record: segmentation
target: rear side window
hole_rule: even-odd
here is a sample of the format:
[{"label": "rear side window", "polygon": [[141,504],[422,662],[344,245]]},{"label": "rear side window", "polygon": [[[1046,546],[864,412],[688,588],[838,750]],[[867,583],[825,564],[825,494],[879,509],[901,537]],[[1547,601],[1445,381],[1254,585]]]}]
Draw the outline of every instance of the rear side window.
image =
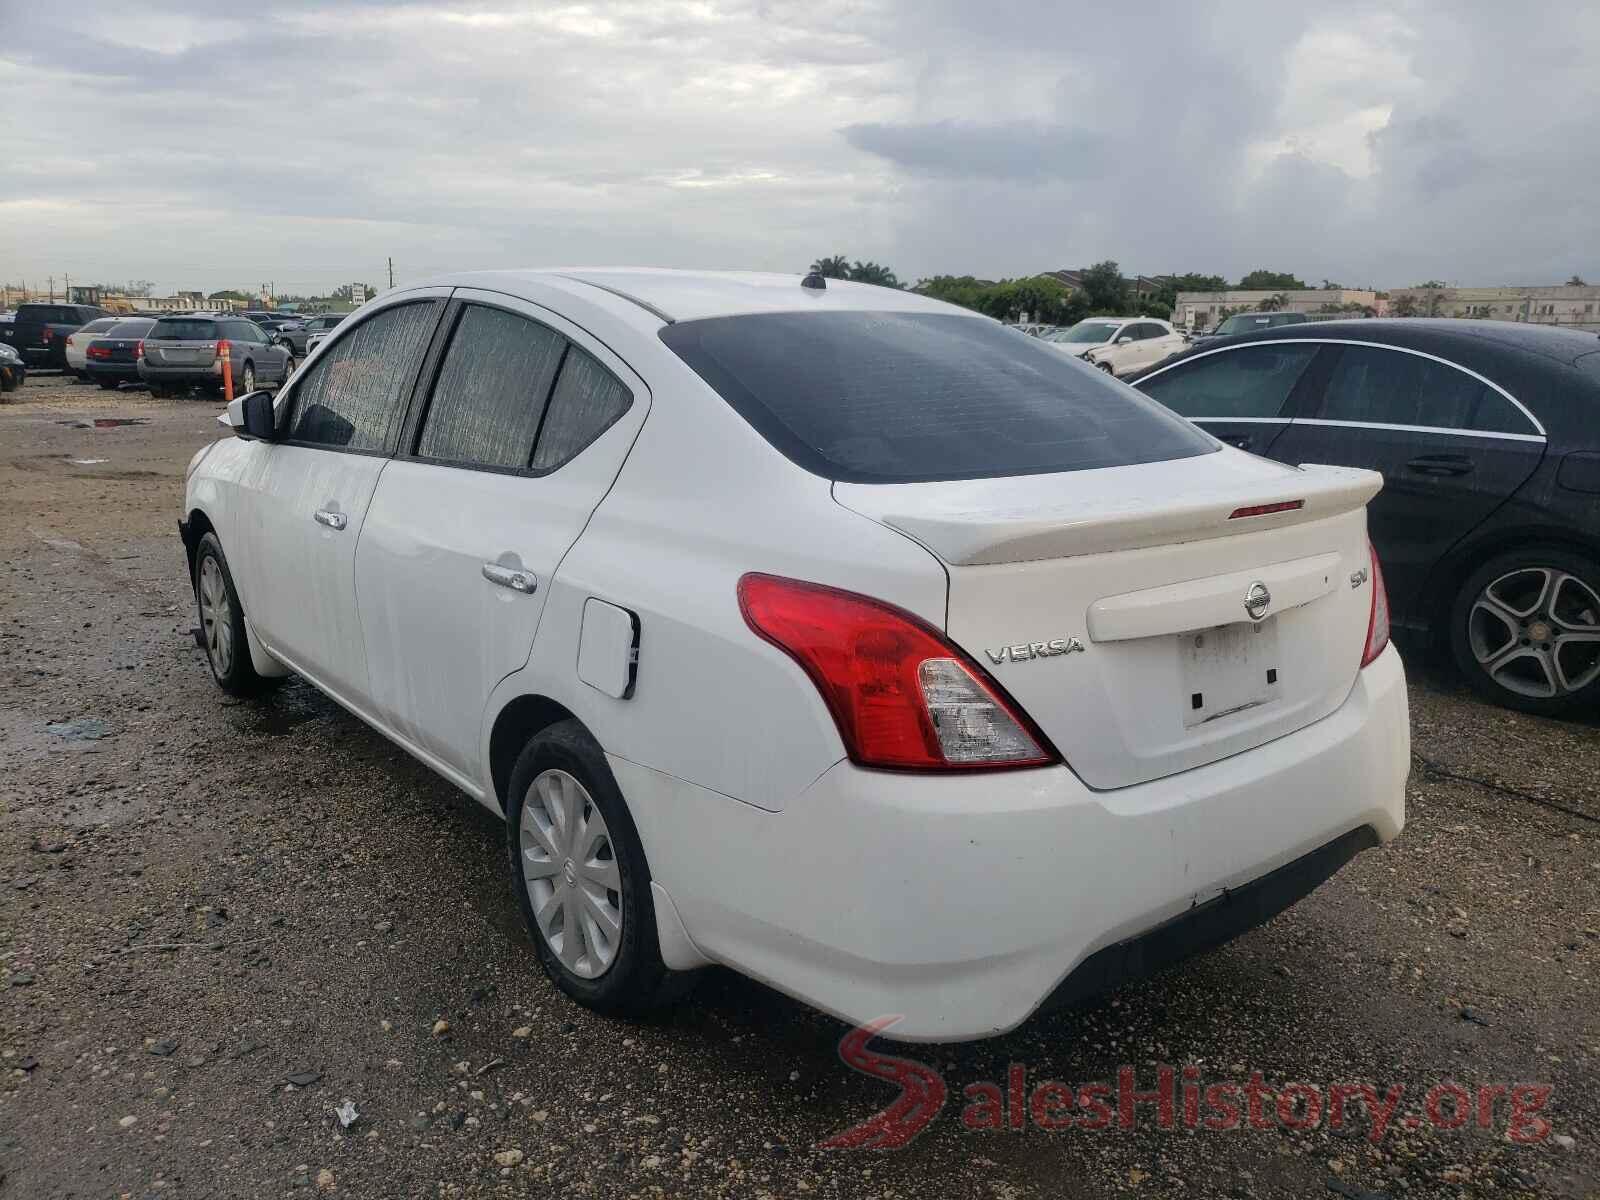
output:
[{"label": "rear side window", "polygon": [[416,452],[418,456],[448,462],[508,469],[528,469],[531,463],[535,439],[566,343],[561,335],[526,318],[498,309],[469,304],[463,311],[438,374]]},{"label": "rear side window", "polygon": [[547,409],[533,458],[533,469],[542,472],[552,471],[565,464],[593,442],[624,414],[632,404],[632,393],[591,355],[573,344],[568,350]]},{"label": "rear side window", "polygon": [[218,335],[216,322],[209,320],[208,319],[163,319],[156,322],[148,336],[150,340],[178,340],[183,341],[196,340],[201,341],[216,340]]},{"label": "rear side window", "polygon": [[1502,395],[1473,376],[1448,364],[1401,351],[1364,347],[1343,347],[1327,384],[1320,416],[1328,421],[1535,434],[1535,428]]},{"label": "rear side window", "polygon": [[1041,341],[1020,339],[994,322],[958,314],[851,311],[757,314],[681,322],[662,329],[659,336],[772,445],[805,469],[834,480],[869,483],[908,482],[1061,472],[1189,457],[1216,450],[1211,440],[1127,387]]},{"label": "rear side window", "polygon": [[414,302],[386,309],[360,324],[331,345],[303,375],[297,376],[288,439],[350,450],[387,451],[403,412],[404,400],[437,319],[437,302]]},{"label": "rear side window", "polygon": [[1317,345],[1304,343],[1266,343],[1201,355],[1139,382],[1138,387],[1176,413],[1192,419],[1267,418],[1280,416],[1294,388],[1317,352]]}]

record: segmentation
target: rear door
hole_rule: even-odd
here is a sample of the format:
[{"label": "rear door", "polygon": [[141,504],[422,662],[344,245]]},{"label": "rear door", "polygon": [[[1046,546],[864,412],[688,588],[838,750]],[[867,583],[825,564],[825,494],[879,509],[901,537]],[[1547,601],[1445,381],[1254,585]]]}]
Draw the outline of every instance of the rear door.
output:
[{"label": "rear door", "polygon": [[1138,380],[1137,386],[1171,410],[1191,420],[1223,442],[1259,455],[1281,458],[1276,448],[1304,397],[1310,394],[1318,374],[1319,347],[1317,343],[1272,341],[1201,352]]},{"label": "rear door", "polygon": [[1329,344],[1329,365],[1299,418],[1272,447],[1272,456],[1291,463],[1320,462],[1367,468],[1383,473],[1386,486],[1370,506],[1369,523],[1397,616],[1417,616],[1412,610],[1430,569],[1448,549],[1490,515],[1533,473],[1545,451],[1544,429],[1521,405],[1485,377],[1434,356],[1394,347],[1362,344]]},{"label": "rear door", "polygon": [[617,475],[649,406],[645,385],[619,359],[576,327],[537,305],[496,293],[457,289],[449,338],[401,454],[383,474],[363,527],[356,560],[357,589],[374,705],[383,720],[466,780],[477,779],[481,712],[494,685],[527,662],[555,571]]},{"label": "rear door", "polygon": [[241,506],[236,535],[242,550],[230,553],[230,569],[245,576],[244,604],[256,630],[274,654],[347,704],[365,709],[368,696],[366,659],[356,607],[355,555],[363,521],[379,477],[394,449],[422,359],[443,308],[448,289],[428,289],[399,298],[346,331],[312,369],[295,377],[280,416],[286,439],[264,447],[241,482]]}]

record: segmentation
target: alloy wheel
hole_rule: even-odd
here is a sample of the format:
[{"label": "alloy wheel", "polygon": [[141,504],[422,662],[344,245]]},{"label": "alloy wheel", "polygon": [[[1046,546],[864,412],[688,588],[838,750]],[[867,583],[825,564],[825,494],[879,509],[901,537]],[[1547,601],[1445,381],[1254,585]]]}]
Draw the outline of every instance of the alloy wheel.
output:
[{"label": "alloy wheel", "polygon": [[253,365],[246,363],[242,370],[240,381],[240,390],[243,395],[255,390],[255,374]]},{"label": "alloy wheel", "polygon": [[1468,613],[1468,644],[1478,664],[1494,683],[1521,696],[1545,699],[1565,696],[1583,689],[1600,676],[1600,596],[1581,578],[1554,567],[1528,566],[1504,574],[1483,587]]},{"label": "alloy wheel", "polygon": [[234,653],[232,615],[225,581],[216,558],[209,555],[202,560],[199,591],[199,605],[205,643],[215,671],[219,677],[227,676],[232,667]]},{"label": "alloy wheel", "polygon": [[581,782],[566,771],[550,768],[535,778],[524,799],[518,828],[523,876],[539,931],[562,964],[579,978],[596,979],[609,969],[619,952],[623,927],[622,886],[616,851],[604,817]]}]

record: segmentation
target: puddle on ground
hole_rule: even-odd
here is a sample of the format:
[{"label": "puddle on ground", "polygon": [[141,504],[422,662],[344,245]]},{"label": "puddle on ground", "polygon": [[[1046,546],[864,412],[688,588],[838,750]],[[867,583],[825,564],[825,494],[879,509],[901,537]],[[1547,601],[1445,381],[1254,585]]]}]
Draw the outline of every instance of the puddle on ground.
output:
[{"label": "puddle on ground", "polygon": [[123,426],[138,425],[149,423],[149,418],[111,418],[95,418],[93,424],[95,428],[110,428]]},{"label": "puddle on ground", "polygon": [[329,713],[336,706],[307,685],[296,680],[286,684],[276,692],[261,699],[237,706],[234,710],[242,732],[268,737],[282,737],[297,727]]}]

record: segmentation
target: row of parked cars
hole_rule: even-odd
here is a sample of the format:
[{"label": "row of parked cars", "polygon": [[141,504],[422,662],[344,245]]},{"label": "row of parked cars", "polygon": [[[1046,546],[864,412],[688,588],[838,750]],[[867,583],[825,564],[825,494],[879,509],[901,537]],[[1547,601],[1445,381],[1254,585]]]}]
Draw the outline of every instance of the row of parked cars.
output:
[{"label": "row of parked cars", "polygon": [[303,319],[273,312],[113,315],[93,306],[68,304],[22,304],[11,320],[0,324],[0,387],[19,387],[29,367],[61,370],[110,390],[124,383],[146,383],[156,397],[195,387],[211,391],[222,390],[224,360],[231,364],[236,386],[248,392],[258,384],[281,383],[293,373],[297,360],[310,352],[348,314],[323,314]]},{"label": "row of parked cars", "polygon": [[1040,324],[1019,324],[1014,328],[1055,346],[1121,379],[1149,368],[1193,346],[1203,345],[1221,338],[1309,321],[1304,313],[1280,312],[1256,312],[1233,314],[1211,332],[1190,334],[1165,321],[1146,317],[1129,318],[1109,317],[1089,318],[1069,327]]}]

